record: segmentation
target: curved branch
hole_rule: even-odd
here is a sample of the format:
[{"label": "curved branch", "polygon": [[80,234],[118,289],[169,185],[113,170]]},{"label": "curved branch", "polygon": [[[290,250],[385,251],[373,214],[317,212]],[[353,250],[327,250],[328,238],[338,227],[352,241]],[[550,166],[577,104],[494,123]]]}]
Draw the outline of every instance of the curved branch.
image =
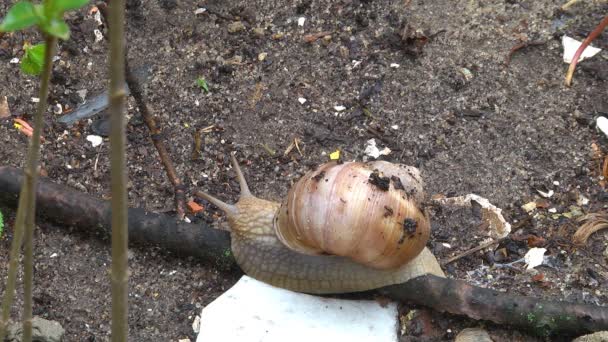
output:
[{"label": "curved branch", "polygon": [[[156,245],[180,255],[193,256],[203,260],[211,262],[223,269],[230,269],[235,268],[236,264],[230,250],[230,237],[228,232],[220,230],[201,224],[192,224],[183,222],[167,215],[148,212],[140,208],[130,208],[128,214],[128,222],[129,240],[137,244]],[[37,214],[51,222],[62,225],[75,227],[86,230],[100,230],[107,235],[111,235],[111,212],[110,203],[81,192],[51,182],[47,179],[41,178],[39,182],[36,195],[38,201]],[[23,174],[21,170],[11,167],[0,167],[0,203],[13,207],[17,205],[17,198],[20,190]]]}]

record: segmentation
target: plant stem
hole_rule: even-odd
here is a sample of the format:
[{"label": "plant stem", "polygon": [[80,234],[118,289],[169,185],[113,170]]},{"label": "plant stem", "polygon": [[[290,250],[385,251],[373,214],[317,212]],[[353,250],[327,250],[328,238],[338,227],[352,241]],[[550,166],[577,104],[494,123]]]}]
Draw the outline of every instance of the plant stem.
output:
[{"label": "plant stem", "polygon": [[109,104],[111,129],[110,134],[111,187],[112,229],[112,272],[111,276],[112,288],[112,341],[117,342],[127,341],[128,335],[128,260],[127,253],[128,245],[127,196],[126,187],[127,179],[126,175],[125,140],[125,122],[124,118],[126,91],[125,86],[124,19],[125,0],[112,0],[109,5],[109,14],[110,60],[109,58],[110,78]]},{"label": "plant stem", "polygon": [[602,20],[596,27],[585,39],[579,47],[575,53],[569,66],[566,77],[565,84],[568,88],[571,84],[572,78],[578,62],[580,57],[586,48],[594,39],[598,37],[601,33],[608,25],[608,14]]},{"label": "plant stem", "polygon": [[10,309],[14,296],[19,253],[24,233],[26,234],[26,246],[24,284],[25,297],[24,302],[24,341],[28,341],[26,338],[29,326],[30,341],[31,337],[32,289],[33,254],[31,241],[35,219],[35,195],[38,178],[37,168],[40,157],[40,145],[43,120],[43,115],[47,108],[47,99],[52,69],[52,57],[55,53],[57,38],[46,35],[45,40],[46,47],[43,70],[41,75],[39,95],[40,100],[34,119],[33,134],[30,141],[25,169],[25,174],[16,217],[14,237],[11,248],[7,283],[2,305],[2,316],[0,322],[0,341],[4,340],[8,324]]}]

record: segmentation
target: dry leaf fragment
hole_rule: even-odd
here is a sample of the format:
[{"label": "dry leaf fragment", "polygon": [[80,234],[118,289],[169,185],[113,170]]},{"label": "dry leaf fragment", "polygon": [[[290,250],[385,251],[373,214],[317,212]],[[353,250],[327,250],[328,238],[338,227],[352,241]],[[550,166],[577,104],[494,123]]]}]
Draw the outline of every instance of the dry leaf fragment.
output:
[{"label": "dry leaf fragment", "polygon": [[330,35],[333,33],[330,31],[323,31],[321,32],[310,34],[308,34],[303,37],[303,40],[308,43],[311,43],[325,36]]},{"label": "dry leaf fragment", "polygon": [[574,234],[572,240],[574,244],[581,245],[585,245],[589,237],[594,233],[602,229],[608,229],[608,215],[605,211],[601,213],[590,213],[580,218],[578,222],[584,222],[578,229]]},{"label": "dry leaf fragment", "polygon": [[190,211],[193,214],[201,211],[205,208],[194,201],[189,201],[187,204]]},{"label": "dry leaf fragment", "polygon": [[546,240],[544,238],[533,235],[529,235],[527,239],[528,246],[531,247],[540,247],[545,245],[546,244]]},{"label": "dry leaf fragment", "polygon": [[7,98],[6,96],[2,96],[1,98],[0,96],[0,118],[6,118],[10,116],[10,110],[8,104]]}]

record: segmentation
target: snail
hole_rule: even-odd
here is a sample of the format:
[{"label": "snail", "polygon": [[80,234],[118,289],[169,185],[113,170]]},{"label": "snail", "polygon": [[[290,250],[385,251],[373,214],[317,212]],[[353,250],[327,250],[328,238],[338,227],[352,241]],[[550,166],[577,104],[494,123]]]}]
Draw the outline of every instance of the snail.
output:
[{"label": "snail", "polygon": [[403,282],[426,273],[444,275],[437,261],[425,246],[430,234],[429,216],[420,208],[424,197],[422,180],[417,168],[381,161],[364,163],[354,162],[329,162],[306,174],[292,186],[286,198],[280,203],[253,197],[233,153],[231,159],[240,187],[240,197],[236,204],[228,204],[205,192],[197,191],[196,195],[205,199],[225,212],[230,227],[232,252],[237,263],[247,275],[272,285],[299,292],[322,294],[366,291]]}]

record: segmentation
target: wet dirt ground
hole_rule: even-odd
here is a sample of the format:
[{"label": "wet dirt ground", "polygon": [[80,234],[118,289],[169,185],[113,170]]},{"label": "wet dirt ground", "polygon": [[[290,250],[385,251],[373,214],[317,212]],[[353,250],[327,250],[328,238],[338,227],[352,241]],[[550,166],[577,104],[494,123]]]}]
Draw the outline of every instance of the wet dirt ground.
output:
[{"label": "wet dirt ground", "polygon": [[[608,139],[595,128],[595,117],[608,114],[608,55],[606,51],[578,65],[572,88],[563,86],[567,66],[562,60],[561,37],[566,34],[582,41],[608,11],[608,3],[600,1],[581,1],[566,12],[557,11],[563,1],[443,1],[363,0],[241,1],[127,0],[129,60],[134,68],[148,69],[147,93],[178,173],[190,191],[200,188],[234,202],[239,191],[228,162],[227,153],[236,150],[254,195],[280,201],[293,181],[340,149],[342,160],[364,160],[366,142],[371,139],[392,151],[381,159],[420,167],[429,196],[479,194],[498,206],[517,232],[499,244],[445,266],[447,274],[480,285],[522,294],[608,305],[607,231],[595,233],[584,247],[574,247],[570,239],[578,224],[572,207],[583,213],[602,211],[607,196],[602,178],[603,152],[608,150]],[[85,136],[103,133],[104,117],[85,118],[70,128],[57,123],[59,118],[106,89],[107,41],[96,41],[94,30],[104,30],[89,13],[89,8],[67,16],[73,38],[60,44],[54,67],[49,110],[45,118],[42,167],[49,179],[102,198],[109,198],[108,140],[94,148]],[[36,235],[35,314],[60,322],[66,330],[66,341],[107,341],[110,331],[109,242],[92,233],[40,223]],[[233,284],[239,275],[227,274],[195,260],[181,259],[156,248],[133,247],[130,251],[130,333],[133,341],[173,341],[196,338],[191,326],[199,310]],[[28,139],[13,127],[14,116],[31,121],[38,89],[36,79],[22,74],[11,59],[22,57],[24,41],[39,42],[40,37],[31,31],[0,36],[0,102],[5,95],[11,113],[0,120],[0,156],[4,165],[22,166]],[[133,101],[129,100],[128,146],[129,204],[161,212],[173,211],[173,191]],[[434,210],[431,248],[442,261],[487,241],[477,230],[459,224]],[[481,325],[474,321],[422,309],[419,319],[427,329],[408,329],[402,340],[450,340],[463,328]],[[490,269],[488,265],[519,260],[530,247],[544,247],[554,263],[527,273],[524,267]],[[494,341],[535,340],[529,335],[488,324]],[[14,212],[4,208],[8,228],[0,241],[0,261],[7,263]],[[206,209],[197,219],[217,217],[217,209],[200,200]],[[193,153],[194,134],[199,130],[204,140],[200,151]],[[608,49],[608,37],[605,33],[592,45]],[[520,207],[534,200],[538,208],[529,214]],[[513,53],[507,64],[511,49],[524,42],[534,43]],[[313,42],[305,41],[306,35],[327,31]],[[5,13],[11,2],[1,1],[0,13]],[[299,149],[284,153],[297,138]],[[209,91],[196,85],[204,77]],[[555,194],[545,199],[537,190]]]}]

